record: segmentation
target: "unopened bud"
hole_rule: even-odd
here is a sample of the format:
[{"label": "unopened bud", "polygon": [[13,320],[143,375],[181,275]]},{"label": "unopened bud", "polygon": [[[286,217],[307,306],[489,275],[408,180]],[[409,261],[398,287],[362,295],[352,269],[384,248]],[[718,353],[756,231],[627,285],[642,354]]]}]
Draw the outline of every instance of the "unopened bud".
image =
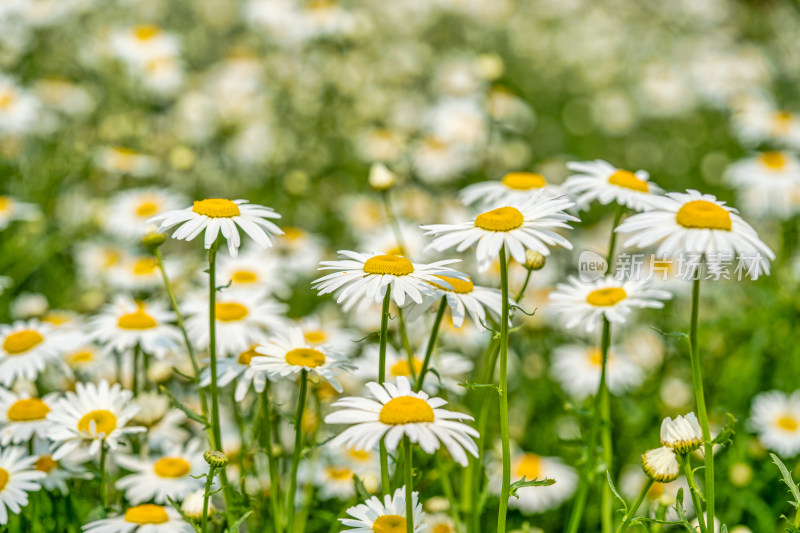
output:
[{"label": "unopened bud", "polygon": [[679,475],[681,469],[674,451],[670,448],[666,447],[660,447],[646,452],[642,457],[642,464],[644,472],[653,480],[662,483],[668,483],[675,480]]},{"label": "unopened bud", "polygon": [[228,464],[229,460],[227,456],[223,452],[215,450],[206,450],[203,456],[206,462],[211,466],[216,468],[220,468],[224,467]]},{"label": "unopened bud", "polygon": [[526,255],[525,268],[532,271],[536,271],[542,269],[545,265],[546,261],[546,257],[540,253],[529,249],[526,251]]},{"label": "unopened bud", "polygon": [[397,180],[397,176],[384,165],[380,163],[374,163],[370,169],[369,177],[368,179],[370,186],[377,190],[382,191],[388,190],[396,184]]},{"label": "unopened bud", "polygon": [[166,236],[154,230],[150,231],[142,238],[141,243],[144,247],[150,251],[154,251],[162,245],[163,245],[166,240]]}]

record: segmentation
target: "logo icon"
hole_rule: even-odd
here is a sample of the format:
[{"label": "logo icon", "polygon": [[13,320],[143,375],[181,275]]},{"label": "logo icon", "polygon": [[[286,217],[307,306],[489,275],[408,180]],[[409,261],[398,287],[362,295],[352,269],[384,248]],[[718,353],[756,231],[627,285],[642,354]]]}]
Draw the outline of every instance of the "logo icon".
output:
[{"label": "logo icon", "polygon": [[601,278],[604,276],[608,269],[608,265],[604,257],[594,252],[586,250],[581,253],[579,257],[578,273],[581,280],[585,282],[591,282]]}]

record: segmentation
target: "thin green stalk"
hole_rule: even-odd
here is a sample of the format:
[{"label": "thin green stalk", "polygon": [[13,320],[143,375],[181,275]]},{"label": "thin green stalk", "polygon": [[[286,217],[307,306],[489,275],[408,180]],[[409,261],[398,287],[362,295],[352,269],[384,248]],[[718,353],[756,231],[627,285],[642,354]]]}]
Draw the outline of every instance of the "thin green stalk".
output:
[{"label": "thin green stalk", "polygon": [[271,489],[270,500],[272,511],[273,531],[276,533],[282,533],[281,507],[280,504],[280,479],[278,473],[276,460],[274,456],[272,441],[272,415],[269,397],[270,385],[268,381],[261,396],[261,405],[263,421],[262,431],[264,446],[267,455]]},{"label": "thin green stalk", "polygon": [[625,211],[625,207],[623,205],[619,205],[617,209],[613,223],[612,229],[609,242],[607,259],[608,267],[608,273],[609,275],[613,274],[615,265],[614,257],[617,235],[615,228],[618,226]]},{"label": "thin green stalk", "polygon": [[[608,356],[610,344],[610,323],[604,316],[601,344],[602,363],[601,378],[602,385],[599,390],[600,398],[600,408],[601,440],[603,459],[606,471],[611,472],[613,457],[611,426],[610,396],[607,384],[607,374]],[[609,483],[602,481],[601,514],[602,532],[610,533],[613,528],[612,492]]]},{"label": "thin green stalk", "polygon": [[403,438],[405,451],[404,470],[405,468],[405,488],[406,510],[406,525],[407,533],[414,533],[413,508],[413,494],[412,449],[412,445],[410,440],[407,436]]},{"label": "thin green stalk", "polygon": [[108,505],[107,504],[106,470],[106,460],[107,452],[105,440],[102,439],[100,449],[99,469],[100,479],[99,477],[100,485],[101,514],[104,519],[107,514]]},{"label": "thin green stalk", "polygon": [[[378,382],[382,385],[385,381],[386,377],[386,355],[388,331],[389,310],[391,299],[391,287],[387,285],[382,307],[381,326],[379,354],[379,367]],[[380,440],[379,449],[381,472],[381,491],[384,496],[390,494],[391,489],[390,484],[388,462],[388,453],[383,439]]]},{"label": "thin green stalk", "polygon": [[710,431],[705,401],[699,350],[698,349],[698,325],[700,282],[700,269],[698,269],[693,284],[690,338],[690,353],[694,390],[698,412],[698,418],[701,426],[704,443],[706,514],[706,523],[713,527],[715,514],[714,460],[713,453],[713,446]]},{"label": "thin green stalk", "polygon": [[394,213],[391,203],[390,193],[388,189],[383,191],[382,192],[382,198],[384,202],[384,206],[397,243],[405,255],[407,251],[400,226]]},{"label": "thin green stalk", "polygon": [[499,399],[502,452],[503,473],[498,515],[497,533],[505,533],[506,529],[507,508],[510,491],[510,448],[508,402],[508,384],[507,377],[508,343],[509,306],[508,289],[508,278],[505,245],[500,247],[500,264],[502,309],[500,339],[500,366]]},{"label": "thin green stalk", "polygon": [[615,533],[621,533],[626,530],[630,522],[631,522],[653,483],[653,479],[648,477],[647,481],[640,493],[637,499],[625,515],[622,523]]},{"label": "thin green stalk", "polygon": [[458,510],[458,504],[456,500],[451,480],[438,452],[434,454],[434,459],[440,475],[442,489],[445,496],[449,502],[449,513],[458,531],[460,531],[460,518]]},{"label": "thin green stalk", "polygon": [[287,532],[294,533],[295,509],[295,499],[297,487],[297,474],[302,447],[302,418],[307,394],[308,382],[308,371],[304,369],[301,373],[300,384],[300,389],[295,419],[295,443],[293,452],[290,476],[289,490],[287,496]]},{"label": "thin green stalk", "polygon": [[149,357],[148,352],[142,351],[141,355],[142,363],[142,390],[146,391],[150,389],[149,384]]},{"label": "thin green stalk", "polygon": [[138,343],[134,346],[133,357],[132,380],[132,391],[133,397],[137,397],[139,390],[139,360],[141,356],[141,351],[140,344]]},{"label": "thin green stalk", "polygon": [[431,357],[433,353],[437,339],[440,327],[447,305],[447,299],[443,296],[432,328],[424,359],[415,388],[417,392],[421,390],[423,386],[425,376],[427,372]]},{"label": "thin green stalk", "polygon": [[207,533],[208,512],[208,508],[211,491],[211,488],[216,469],[214,466],[209,466],[209,471],[206,478],[203,502],[203,509],[201,521],[201,533]]},{"label": "thin green stalk", "polygon": [[416,372],[414,364],[415,360],[415,354],[411,347],[408,336],[407,331],[405,318],[402,309],[398,309],[398,317],[400,338],[403,348],[406,353],[409,367],[409,372],[413,381],[416,382],[417,378]]},{"label": "thin green stalk", "polygon": [[702,505],[700,497],[700,492],[695,481],[690,459],[688,455],[682,455],[676,454],[683,468],[690,488],[690,492],[701,533],[707,533],[707,529],[703,515],[702,509]]}]

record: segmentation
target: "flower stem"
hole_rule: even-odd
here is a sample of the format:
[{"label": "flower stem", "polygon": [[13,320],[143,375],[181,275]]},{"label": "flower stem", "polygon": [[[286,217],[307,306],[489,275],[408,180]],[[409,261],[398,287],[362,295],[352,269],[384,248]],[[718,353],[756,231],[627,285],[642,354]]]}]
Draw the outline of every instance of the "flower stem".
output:
[{"label": "flower stem", "polygon": [[414,533],[413,510],[413,483],[412,460],[412,445],[410,439],[406,436],[404,437],[405,459],[404,463],[405,475],[405,488],[406,510],[406,525],[407,533]]},{"label": "flower stem", "polygon": [[421,390],[423,386],[425,376],[427,372],[430,360],[435,347],[440,327],[447,305],[446,297],[442,297],[440,305],[434,322],[426,349],[425,356],[415,388],[417,392]]},{"label": "flower stem", "polygon": [[614,255],[616,244],[617,234],[615,230],[619,223],[625,211],[625,206],[619,205],[614,218],[609,242],[607,259],[608,267],[608,273],[609,275],[613,274],[615,265],[614,259]]},{"label": "flower stem", "polygon": [[399,330],[401,343],[406,354],[409,367],[409,372],[413,382],[417,382],[417,377],[414,364],[415,358],[415,354],[411,347],[408,336],[407,331],[405,318],[402,309],[398,309],[398,316]]},{"label": "flower stem", "polygon": [[295,500],[297,485],[297,473],[300,460],[302,445],[302,419],[308,387],[308,371],[304,369],[301,373],[300,384],[300,389],[295,419],[295,444],[293,452],[290,476],[289,490],[287,496],[287,532],[294,533],[295,505]]},{"label": "flower stem", "polygon": [[[602,363],[601,382],[598,392],[600,400],[600,409],[601,439],[603,459],[606,471],[610,473],[612,466],[613,456],[611,426],[610,397],[607,382],[607,372],[610,341],[610,323],[604,316],[601,344]],[[609,483],[602,482],[601,514],[602,532],[610,533],[613,527],[612,493]]]},{"label": "flower stem", "polygon": [[141,355],[141,351],[140,344],[136,343],[134,347],[133,356],[132,383],[132,393],[134,398],[138,396],[139,388],[139,360]]},{"label": "flower stem", "polygon": [[106,462],[107,450],[105,440],[102,439],[100,449],[99,469],[100,479],[99,477],[100,485],[100,490],[101,510],[102,517],[106,517],[108,507],[107,504],[106,470]]},{"label": "flower stem", "polygon": [[450,515],[456,527],[457,531],[461,531],[460,524],[460,519],[458,509],[458,503],[455,497],[452,484],[450,479],[449,474],[442,461],[440,454],[438,452],[434,454],[434,459],[440,475],[442,489],[445,496],[448,500],[450,505],[449,506]]},{"label": "flower stem", "polygon": [[505,249],[505,244],[500,249],[500,265],[502,310],[500,337],[500,366],[499,399],[502,452],[503,473],[498,515],[497,533],[505,533],[506,529],[507,508],[510,490],[510,446],[509,429],[507,372],[508,344],[509,305],[508,290],[508,276]]},{"label": "flower stem", "polygon": [[[382,307],[379,358],[379,368],[378,381],[381,385],[385,382],[386,376],[386,357],[388,330],[389,310],[391,299],[391,290],[387,285]],[[390,494],[390,485],[388,463],[388,453],[383,439],[381,439],[379,447],[381,474],[381,489],[384,496]]]},{"label": "flower stem", "polygon": [[[698,267],[693,284],[691,318],[690,341],[690,353],[694,390],[698,413],[698,418],[701,426],[704,443],[706,514],[706,523],[713,529],[715,511],[714,506],[714,467],[713,446],[711,438],[703,388],[702,375],[698,345],[698,326],[700,279],[700,271]],[[702,513],[698,512],[698,516]]]},{"label": "flower stem", "polygon": [[277,467],[276,458],[274,457],[272,441],[272,427],[271,410],[269,396],[270,386],[268,380],[261,396],[261,405],[263,421],[262,431],[263,439],[263,444],[267,455],[270,480],[270,499],[272,510],[273,531],[276,533],[282,533],[282,528],[280,498],[280,485]]},{"label": "flower stem", "polygon": [[625,531],[632,520],[650,488],[654,482],[649,476],[637,499],[627,512],[622,523],[615,533],[621,533]]},{"label": "flower stem", "polygon": [[206,478],[203,501],[203,508],[201,522],[201,533],[207,533],[208,511],[208,507],[209,503],[211,486],[212,486],[216,468],[213,466],[209,466],[209,471]]},{"label": "flower stem", "polygon": [[702,511],[702,504],[700,498],[700,492],[695,482],[690,459],[688,455],[677,455],[679,461],[683,467],[690,488],[690,492],[701,533],[706,533],[707,531]]}]

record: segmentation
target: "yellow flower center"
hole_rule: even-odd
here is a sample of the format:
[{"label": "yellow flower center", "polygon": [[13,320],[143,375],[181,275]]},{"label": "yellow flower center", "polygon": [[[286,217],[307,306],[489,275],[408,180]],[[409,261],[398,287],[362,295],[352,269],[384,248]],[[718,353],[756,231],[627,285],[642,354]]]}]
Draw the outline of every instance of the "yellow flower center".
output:
[{"label": "yellow flower center", "polygon": [[141,218],[148,218],[154,215],[158,212],[159,206],[158,204],[152,201],[144,201],[138,205],[135,211],[136,215]]},{"label": "yellow flower center", "polygon": [[157,267],[157,263],[155,258],[149,257],[142,257],[135,261],[132,269],[134,274],[143,276],[146,275],[150,275],[154,273]]},{"label": "yellow flower center", "polygon": [[35,470],[43,472],[48,473],[58,466],[58,463],[49,455],[43,455],[38,458],[34,464]]},{"label": "yellow flower center", "polygon": [[84,364],[90,362],[94,359],[94,353],[88,350],[83,350],[68,355],[66,358],[68,363],[73,364]]},{"label": "yellow flower center", "polygon": [[603,359],[601,350],[596,348],[592,348],[587,351],[587,357],[589,361],[593,366],[600,367],[602,366],[602,361]]},{"label": "yellow flower center", "polygon": [[380,411],[379,418],[380,422],[389,425],[399,425],[411,423],[434,422],[434,412],[430,405],[425,401],[421,399],[409,396],[402,396],[394,398],[385,404]]},{"label": "yellow flower center", "polygon": [[501,183],[508,188],[518,190],[526,190],[542,188],[546,186],[546,181],[542,174],[526,172],[512,172],[507,174],[502,178]]},{"label": "yellow flower center", "polygon": [[[11,201],[9,197],[2,195],[0,195],[0,213],[7,211],[11,204]],[[1,95],[0,98],[2,98]],[[2,107],[1,104],[0,107]]]},{"label": "yellow flower center", "polygon": [[327,473],[330,478],[335,480],[340,481],[348,480],[352,478],[353,473],[350,469],[343,467],[342,468],[336,467],[327,467]]},{"label": "yellow flower center", "polygon": [[407,530],[406,518],[398,515],[382,515],[375,520],[372,527],[374,533],[405,533]]},{"label": "yellow flower center", "polygon": [[779,428],[788,431],[793,432],[797,431],[800,426],[800,421],[794,416],[790,414],[784,414],[777,419],[776,424]]},{"label": "yellow flower center", "polygon": [[513,207],[502,207],[483,213],[477,216],[474,221],[474,226],[488,231],[501,232],[507,232],[513,230],[522,226],[524,220],[521,212]]},{"label": "yellow flower center", "polygon": [[196,213],[212,218],[230,218],[241,215],[238,205],[232,201],[227,199],[206,199],[201,201],[194,201],[192,210]]},{"label": "yellow flower center", "polygon": [[445,276],[435,275],[434,277],[438,278],[446,282],[452,286],[452,289],[440,284],[432,282],[428,282],[438,288],[445,291],[463,294],[471,293],[474,289],[474,284],[469,278],[463,279]]},{"label": "yellow flower center", "polygon": [[538,455],[530,453],[525,453],[518,461],[515,470],[516,475],[521,478],[524,476],[529,480],[538,478],[541,474],[541,459]]},{"label": "yellow flower center", "polygon": [[2,492],[7,484],[9,480],[9,475],[8,471],[2,468],[0,468],[0,492]]},{"label": "yellow flower center", "polygon": [[41,420],[45,419],[47,414],[50,412],[50,408],[41,399],[35,398],[25,398],[17,401],[10,406],[7,412],[8,421],[23,422]]},{"label": "yellow flower center", "polygon": [[103,256],[103,267],[108,268],[118,264],[122,257],[121,253],[119,251],[108,248],[105,249],[100,252]]},{"label": "yellow flower center", "polygon": [[369,452],[361,450],[349,449],[347,453],[349,456],[358,461],[365,461],[369,460],[371,455]]},{"label": "yellow flower center", "polygon": [[364,264],[363,269],[366,274],[383,275],[404,276],[414,272],[414,268],[411,262],[404,257],[393,255],[378,255],[368,259]]},{"label": "yellow flower center", "polygon": [[[399,361],[391,367],[390,371],[392,375],[396,377],[401,376],[411,376],[411,366],[408,361],[405,359]],[[419,375],[423,365],[422,361],[415,357],[413,361],[414,374]]]},{"label": "yellow flower center", "polygon": [[103,434],[103,439],[116,429],[117,425],[117,420],[114,414],[107,410],[95,410],[84,415],[78,423],[78,431],[91,435],[91,425],[93,421],[98,435]]},{"label": "yellow flower center", "polygon": [[771,170],[777,171],[782,170],[787,166],[788,160],[787,156],[783,152],[775,151],[769,151],[762,153],[758,156],[761,163],[766,167]]},{"label": "yellow flower center", "polygon": [[794,119],[794,114],[788,111],[778,111],[773,114],[773,130],[774,134],[783,134],[787,133]]},{"label": "yellow flower center", "polygon": [[438,524],[433,527],[432,533],[455,533],[452,527],[447,524]]},{"label": "yellow flower center", "polygon": [[312,330],[304,333],[304,338],[307,343],[312,344],[321,344],[327,340],[327,335],[324,331],[318,330]]},{"label": "yellow flower center", "polygon": [[627,295],[624,289],[617,287],[608,287],[601,289],[597,289],[589,293],[586,298],[587,303],[594,306],[601,307],[609,307],[615,305],[626,298]]},{"label": "yellow flower center", "polygon": [[249,284],[254,283],[258,281],[258,274],[252,270],[242,269],[234,272],[231,277],[232,282],[242,284]]},{"label": "yellow flower center", "polygon": [[11,334],[7,336],[3,343],[3,348],[6,353],[10,355],[17,355],[28,351],[43,342],[44,338],[39,332],[30,329],[26,329]]},{"label": "yellow flower center", "polygon": [[169,517],[164,507],[152,504],[144,504],[127,509],[124,515],[124,519],[126,522],[143,525],[146,524],[162,524],[169,521]]},{"label": "yellow flower center", "polygon": [[682,226],[688,228],[724,230],[730,231],[732,226],[731,220],[729,212],[722,207],[712,202],[701,200],[689,201],[681,207],[676,214],[676,222]]},{"label": "yellow flower center", "polygon": [[118,320],[118,327],[122,329],[133,330],[140,330],[153,329],[158,325],[156,320],[144,311],[144,309],[140,307],[137,311],[120,316]]},{"label": "yellow flower center", "polygon": [[314,368],[318,367],[324,364],[326,359],[324,354],[320,351],[309,348],[296,348],[286,353],[285,358],[286,362],[292,365],[309,367]]},{"label": "yellow flower center", "polygon": [[290,241],[294,241],[298,240],[302,238],[306,235],[305,231],[299,228],[290,226],[288,227],[282,227],[283,233],[282,237]]},{"label": "yellow flower center", "polygon": [[247,350],[240,353],[237,359],[238,363],[242,365],[250,365],[253,357],[261,355],[255,351],[256,345],[253,345]]},{"label": "yellow flower center", "polygon": [[215,312],[216,320],[226,322],[238,321],[244,319],[249,313],[248,309],[244,305],[234,302],[225,302],[219,303],[215,303]]},{"label": "yellow flower center", "polygon": [[67,313],[63,313],[56,311],[52,311],[42,317],[42,321],[56,326],[62,325],[67,323],[71,321],[72,317]]},{"label": "yellow flower center", "polygon": [[160,33],[160,29],[154,25],[147,24],[145,25],[139,25],[134,29],[134,33],[137,39],[141,41],[146,41],[151,39]]},{"label": "yellow flower center", "polygon": [[180,478],[189,474],[191,470],[191,466],[189,462],[182,458],[178,457],[164,457],[157,460],[154,465],[154,471],[157,476],[164,478]]},{"label": "yellow flower center", "polygon": [[640,192],[649,193],[649,183],[640,179],[632,172],[618,168],[608,179],[609,184],[610,184]]}]

